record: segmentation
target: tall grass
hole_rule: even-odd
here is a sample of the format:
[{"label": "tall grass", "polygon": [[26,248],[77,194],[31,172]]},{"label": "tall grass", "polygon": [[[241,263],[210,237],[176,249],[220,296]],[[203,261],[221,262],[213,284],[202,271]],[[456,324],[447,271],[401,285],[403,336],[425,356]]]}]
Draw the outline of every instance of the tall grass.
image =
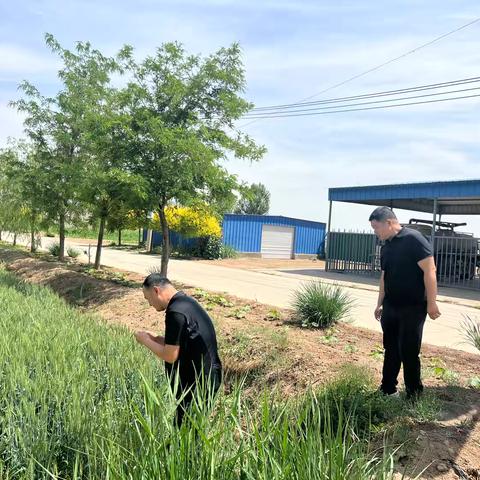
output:
[{"label": "tall grass", "polygon": [[303,326],[309,327],[324,328],[334,325],[349,313],[353,305],[352,300],[342,287],[332,284],[326,284],[320,281],[314,281],[302,285],[294,294],[292,306],[297,313]]},{"label": "tall grass", "polygon": [[[137,415],[139,427],[137,434],[142,443],[142,451],[127,455],[119,445],[110,444],[106,454],[111,478],[132,480],[166,478],[193,480],[202,479],[245,479],[258,480],[303,479],[307,480],[384,479],[391,478],[393,469],[392,455],[381,449],[373,452],[369,447],[369,434],[372,423],[371,401],[363,402],[368,397],[373,400],[375,393],[358,391],[346,378],[341,382],[318,392],[310,391],[298,399],[280,401],[277,397],[265,394],[259,397],[258,404],[248,409],[242,398],[242,385],[237,385],[229,396],[221,395],[211,416],[205,415],[205,408],[200,399],[191,412],[190,423],[178,432],[164,428],[158,418],[161,404],[150,389],[147,398],[146,416]],[[358,428],[358,417],[365,428]],[[344,397],[338,395],[342,392],[350,394]]]},{"label": "tall grass", "polygon": [[48,290],[19,282],[15,277],[0,269],[0,476],[6,479],[62,478],[69,479],[188,479],[255,480],[262,479],[355,480],[392,478],[392,455],[381,450],[371,452],[368,441],[372,427],[382,421],[386,409],[380,407],[369,383],[357,373],[345,376],[321,391],[311,391],[296,399],[286,400],[267,392],[254,402],[243,397],[242,384],[235,385],[231,394],[220,393],[216,403],[207,405],[200,396],[191,408],[189,420],[179,429],[174,428],[172,420],[176,404],[160,370],[160,363],[133,342],[130,334],[124,328],[113,328],[75,311]]},{"label": "tall grass", "polygon": [[160,387],[159,364],[134,344],[125,329],[107,327],[88,316],[80,315],[48,290],[20,282],[11,275],[0,269],[0,465],[18,478],[31,479],[41,475],[43,465],[60,473],[72,472],[76,461],[93,478],[105,468],[101,446],[103,437],[121,441],[125,434],[134,427],[129,410],[130,403],[142,405],[142,374],[153,385]]},{"label": "tall grass", "polygon": [[461,326],[466,342],[475,348],[480,351],[480,322],[476,321],[468,316],[467,315]]}]

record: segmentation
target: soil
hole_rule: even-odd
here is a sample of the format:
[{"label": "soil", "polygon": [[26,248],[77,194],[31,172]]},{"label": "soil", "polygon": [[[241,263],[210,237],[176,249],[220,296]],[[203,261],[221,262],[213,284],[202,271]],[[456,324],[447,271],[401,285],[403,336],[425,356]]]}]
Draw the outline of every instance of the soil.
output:
[{"label": "soil", "polygon": [[[210,313],[216,324],[222,358],[225,368],[225,383],[227,390],[233,377],[247,375],[247,395],[258,395],[259,390],[266,388],[277,389],[284,396],[296,395],[311,386],[318,386],[334,377],[349,363],[371,372],[376,382],[380,381],[382,362],[381,334],[342,323],[327,331],[301,328],[292,311],[247,301],[231,296],[202,291],[185,285],[178,285],[187,293],[195,296]],[[423,345],[422,359],[425,390],[432,393],[441,400],[441,412],[436,421],[412,422],[406,426],[397,455],[396,468],[400,476],[408,465],[407,475],[415,476],[422,472],[421,478],[445,480],[462,479],[480,479],[480,390],[466,387],[471,378],[480,377],[480,356],[452,349]],[[62,264],[46,256],[33,255],[0,247],[0,260],[5,263],[8,269],[27,281],[50,287],[68,302],[80,309],[97,314],[109,323],[125,325],[132,330],[142,329],[161,333],[163,329],[163,315],[151,309],[144,299],[140,286],[143,278],[137,274],[111,269],[103,269],[103,274],[107,279],[96,278],[86,271],[86,267],[75,263]],[[263,259],[247,259],[249,267],[257,261],[261,263]]]},{"label": "soil", "polygon": [[233,268],[248,270],[273,270],[318,269],[324,270],[325,264],[324,260],[312,259],[296,259],[292,260],[274,259],[268,259],[253,257],[239,257],[239,258],[215,260],[201,260],[201,261],[210,265],[216,265]]}]

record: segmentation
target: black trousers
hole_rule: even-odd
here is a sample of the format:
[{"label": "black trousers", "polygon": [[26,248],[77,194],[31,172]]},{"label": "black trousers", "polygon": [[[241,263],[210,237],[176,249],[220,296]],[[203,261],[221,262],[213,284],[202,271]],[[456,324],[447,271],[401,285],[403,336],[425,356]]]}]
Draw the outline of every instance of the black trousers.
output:
[{"label": "black trousers", "polygon": [[404,379],[407,397],[416,396],[424,390],[421,380],[421,367],[419,355],[421,347],[423,329],[427,312],[427,307],[426,303],[419,305],[407,305],[401,306],[393,305],[384,299],[381,323],[383,334],[383,344],[385,352],[382,381],[380,389],[386,394],[396,393],[397,379],[402,363],[404,374]]},{"label": "black trousers", "polygon": [[184,417],[197,394],[197,389],[200,389],[201,397],[207,402],[211,401],[216,395],[221,385],[222,379],[222,373],[221,369],[212,369],[206,378],[201,376],[192,381],[184,381],[180,380],[180,387],[177,392],[177,399],[180,400],[176,410],[174,421],[175,426],[180,427],[184,421]]}]

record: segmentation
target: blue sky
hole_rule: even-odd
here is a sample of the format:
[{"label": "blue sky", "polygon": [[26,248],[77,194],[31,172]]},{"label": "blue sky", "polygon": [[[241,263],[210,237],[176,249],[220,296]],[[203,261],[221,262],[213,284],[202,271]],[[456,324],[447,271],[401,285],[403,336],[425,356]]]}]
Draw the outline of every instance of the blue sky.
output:
[{"label": "blue sky", "polygon": [[[242,1],[205,0],[201,1],[90,1],[22,0],[0,3],[0,145],[5,144],[8,136],[22,136],[22,118],[6,104],[17,97],[16,87],[21,80],[29,79],[46,93],[55,92],[57,62],[44,45],[43,33],[52,32],[64,46],[71,48],[76,40],[87,40],[106,53],[113,53],[126,43],[133,45],[139,57],[145,56],[164,41],[179,40],[190,52],[206,54],[237,40],[242,46],[248,84],[245,96],[259,106],[298,101],[401,54],[480,16],[480,5],[475,0],[439,1],[295,1],[288,0]],[[252,165],[233,160],[227,166],[245,180],[265,183],[271,192],[271,213],[323,221],[328,217],[327,191],[328,187],[406,182],[480,178],[478,100],[470,100],[380,111],[358,112],[300,118],[259,120],[244,127],[257,141],[266,145],[269,151],[262,161]],[[480,75],[480,22],[437,43],[316,98],[344,96],[452,80]],[[334,210],[334,227],[358,229],[369,228],[366,219],[371,208],[338,204]],[[468,229],[480,234],[480,218],[468,218]],[[399,211],[401,220],[408,220],[410,213]]]}]

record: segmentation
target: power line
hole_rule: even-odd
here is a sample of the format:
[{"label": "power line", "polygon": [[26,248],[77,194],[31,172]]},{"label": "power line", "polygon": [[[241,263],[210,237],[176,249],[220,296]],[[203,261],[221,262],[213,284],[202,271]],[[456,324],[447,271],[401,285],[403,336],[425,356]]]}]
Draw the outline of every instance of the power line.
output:
[{"label": "power line", "polygon": [[298,107],[319,105],[361,99],[397,95],[421,91],[431,90],[479,82],[480,81],[480,77],[471,77],[468,78],[451,81],[405,88],[371,93],[352,96],[332,98],[328,99],[310,102],[305,102],[288,104],[262,107],[255,108],[248,112],[246,115],[268,111],[285,110]]},{"label": "power line", "polygon": [[[480,93],[475,95],[471,95],[447,98],[443,99],[428,100],[398,104],[376,106],[372,107],[367,107],[348,109],[334,110],[324,111],[318,112],[318,111],[307,113],[289,113],[274,115],[258,117],[257,118],[266,118],[264,119],[304,116],[321,115],[337,113],[372,110],[379,109],[383,109],[396,107],[435,103],[456,100],[471,98],[480,97]],[[250,118],[254,118],[256,117],[247,117]]]},{"label": "power line", "polygon": [[354,106],[359,106],[376,104],[380,103],[395,102],[413,99],[426,98],[434,96],[445,95],[470,91],[479,90],[480,86],[475,87],[434,93],[387,99],[355,103],[349,103],[338,105],[318,107],[304,109],[282,110],[275,112],[263,112],[249,115],[249,113],[242,118],[269,118],[273,115],[289,113],[312,112],[337,108],[342,108]]},{"label": "power line", "polygon": [[480,17],[478,17],[473,20],[457,28],[439,36],[430,41],[423,44],[419,46],[385,62],[375,67],[369,69],[359,74],[353,76],[343,81],[329,87],[304,99],[300,101],[305,101],[315,97],[332,89],[336,88],[356,79],[375,71],[381,68],[418,51],[439,41],[480,21]]},{"label": "power line", "polygon": [[[309,100],[321,94],[344,85],[354,80],[380,69],[396,61],[414,53],[441,40],[462,30],[480,21],[480,17],[478,17],[473,20],[459,27],[439,36],[400,55],[367,70],[366,70],[343,81],[333,85],[321,91],[307,97],[298,102],[303,102]],[[252,121],[240,126],[239,128],[245,127],[255,122],[256,120]]]}]

